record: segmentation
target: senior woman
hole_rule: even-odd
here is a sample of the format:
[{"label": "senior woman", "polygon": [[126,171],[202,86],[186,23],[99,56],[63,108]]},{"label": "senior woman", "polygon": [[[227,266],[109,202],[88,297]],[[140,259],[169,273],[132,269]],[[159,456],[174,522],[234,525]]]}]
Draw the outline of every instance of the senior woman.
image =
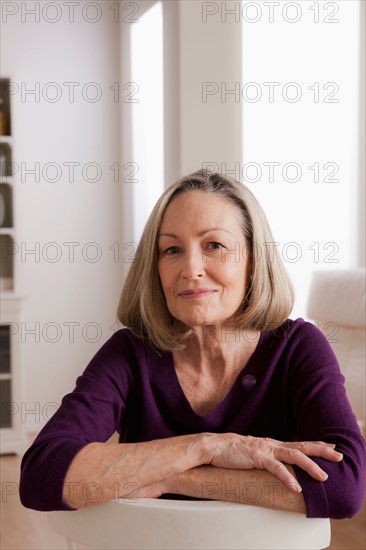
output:
[{"label": "senior woman", "polygon": [[[98,351],[76,383],[74,391],[63,398],[61,405],[23,457],[19,497],[25,506],[39,510],[71,510],[120,497],[187,498],[226,500],[303,513],[310,517],[348,518],[358,512],[364,496],[365,444],[344,390],[344,379],[327,340],[315,326],[301,319],[288,320],[294,300],[291,285],[275,249],[265,216],[254,196],[244,185],[202,169],[170,186],[159,199],[147,223],[120,298],[117,317],[126,328],[118,330]],[[119,443],[106,443],[115,430],[119,432]]]}]

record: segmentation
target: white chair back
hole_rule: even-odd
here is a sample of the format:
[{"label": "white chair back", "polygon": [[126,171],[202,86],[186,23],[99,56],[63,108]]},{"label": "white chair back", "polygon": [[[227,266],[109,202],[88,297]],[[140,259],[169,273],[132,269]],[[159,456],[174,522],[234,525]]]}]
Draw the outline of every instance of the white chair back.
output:
[{"label": "white chair back", "polygon": [[318,271],[313,273],[313,278],[310,290],[307,311],[308,317],[316,321],[320,329],[326,336],[338,360],[346,381],[346,390],[353,410],[363,431],[365,430],[366,410],[365,363],[366,319],[366,272],[364,268],[350,270]]},{"label": "white chair back", "polygon": [[91,506],[74,511],[64,511],[48,512],[48,517],[51,528],[68,539],[70,549],[76,549],[75,542],[82,544],[92,549],[149,550],[204,550],[246,550],[320,550],[328,547],[330,542],[330,523],[328,519],[309,519],[300,514],[272,510],[249,505],[216,501],[185,501],[141,498],[126,500],[121,499]]}]

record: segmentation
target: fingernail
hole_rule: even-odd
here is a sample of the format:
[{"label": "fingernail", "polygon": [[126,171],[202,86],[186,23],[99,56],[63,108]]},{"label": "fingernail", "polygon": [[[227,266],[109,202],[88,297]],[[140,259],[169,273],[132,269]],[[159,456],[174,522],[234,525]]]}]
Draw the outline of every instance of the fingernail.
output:
[{"label": "fingernail", "polygon": [[336,454],[337,458],[341,459],[339,460],[343,459],[343,453],[337,452],[336,450]]},{"label": "fingernail", "polygon": [[325,480],[328,479],[328,475],[327,473],[322,471],[321,473],[321,477]]},{"label": "fingernail", "polygon": [[295,482],[291,482],[288,486],[289,489],[297,493],[301,493],[302,492],[302,488],[299,483],[294,481]]}]

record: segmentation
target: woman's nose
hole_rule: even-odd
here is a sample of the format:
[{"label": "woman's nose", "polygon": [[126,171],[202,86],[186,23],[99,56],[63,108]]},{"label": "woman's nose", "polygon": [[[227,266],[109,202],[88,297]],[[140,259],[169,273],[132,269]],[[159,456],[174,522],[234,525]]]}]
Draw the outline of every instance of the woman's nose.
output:
[{"label": "woman's nose", "polygon": [[192,250],[186,252],[183,258],[182,277],[188,279],[192,279],[203,276],[205,272],[203,252],[200,250]]}]

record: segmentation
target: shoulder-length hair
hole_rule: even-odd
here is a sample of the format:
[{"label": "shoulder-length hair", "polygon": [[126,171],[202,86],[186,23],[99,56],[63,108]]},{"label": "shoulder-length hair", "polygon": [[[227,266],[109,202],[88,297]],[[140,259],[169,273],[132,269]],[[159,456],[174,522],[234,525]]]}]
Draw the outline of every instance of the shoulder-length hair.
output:
[{"label": "shoulder-length hair", "polygon": [[294,300],[293,288],[278,253],[265,215],[258,201],[246,186],[232,179],[225,178],[221,174],[204,170],[200,170],[181,179],[167,188],[156,204],[149,217],[145,227],[132,264],[123,287],[117,311],[119,321],[146,344],[155,349],[165,351],[181,350],[185,348],[185,341],[193,331],[183,323],[172,316],[168,310],[158,271],[158,245],[159,231],[165,211],[169,203],[179,195],[196,190],[212,193],[229,200],[240,210],[243,231],[245,236],[251,271],[245,298],[235,316],[235,326],[242,330],[273,330],[280,326],[288,317],[292,309]]}]

